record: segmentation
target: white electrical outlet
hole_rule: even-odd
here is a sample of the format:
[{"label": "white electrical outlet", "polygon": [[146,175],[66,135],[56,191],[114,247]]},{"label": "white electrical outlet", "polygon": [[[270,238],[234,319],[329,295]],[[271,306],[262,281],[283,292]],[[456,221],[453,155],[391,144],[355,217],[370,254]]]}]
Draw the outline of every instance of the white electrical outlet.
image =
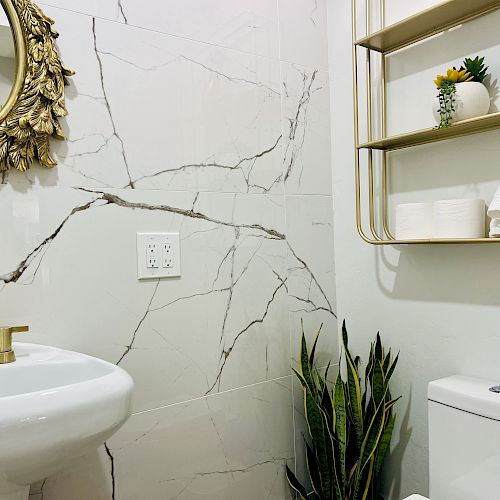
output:
[{"label": "white electrical outlet", "polygon": [[164,242],[162,246],[162,267],[165,268],[172,268],[173,266],[173,256],[174,254],[171,242],[170,241],[168,242]]},{"label": "white electrical outlet", "polygon": [[151,269],[158,268],[158,257],[155,255],[151,255],[150,253],[147,258],[147,263],[146,265],[148,269]]},{"label": "white electrical outlet", "polygon": [[158,249],[157,243],[153,240],[147,242],[147,253],[150,255],[157,254],[157,247]]},{"label": "white electrical outlet", "polygon": [[180,264],[180,240],[179,233],[137,233],[138,279],[152,279],[178,277],[181,275]]}]

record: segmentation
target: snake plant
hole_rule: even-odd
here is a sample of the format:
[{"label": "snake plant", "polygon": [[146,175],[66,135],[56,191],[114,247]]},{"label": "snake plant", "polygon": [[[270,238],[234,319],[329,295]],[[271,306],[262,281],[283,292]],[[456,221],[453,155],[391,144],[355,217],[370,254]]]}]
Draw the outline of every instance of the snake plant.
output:
[{"label": "snake plant", "polygon": [[309,353],[304,333],[301,340],[300,369],[294,371],[303,388],[304,406],[309,436],[306,440],[306,459],[309,476],[313,491],[309,494],[291,470],[286,466],[287,480],[300,499],[329,500],[378,500],[379,496],[381,466],[390,443],[395,422],[394,405],[400,398],[392,399],[389,389],[389,382],[397,363],[399,355],[393,360],[390,350],[385,352],[379,333],[372,344],[362,383],[360,369],[360,358],[352,355],[348,348],[348,335],[344,320],[342,328],[343,355],[346,369],[345,379],[339,373],[333,386],[327,382],[328,368],[324,376],[315,365],[315,354],[320,328]]}]

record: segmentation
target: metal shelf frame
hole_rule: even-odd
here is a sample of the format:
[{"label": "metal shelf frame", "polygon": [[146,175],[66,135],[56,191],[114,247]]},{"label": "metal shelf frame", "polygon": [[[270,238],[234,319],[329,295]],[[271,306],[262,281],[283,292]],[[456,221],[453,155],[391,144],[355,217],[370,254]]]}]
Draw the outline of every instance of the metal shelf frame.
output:
[{"label": "metal shelf frame", "polygon": [[[372,19],[371,0],[365,0],[367,36],[357,39],[358,10],[357,0],[352,0],[352,41],[354,104],[355,168],[356,198],[356,224],[358,232],[365,242],[375,245],[418,244],[443,244],[500,243],[500,238],[401,240],[397,240],[390,232],[388,218],[388,154],[392,151],[432,143],[500,128],[500,113],[494,113],[478,118],[458,122],[445,129],[427,129],[394,136],[387,136],[387,91],[386,58],[388,54],[435,35],[448,29],[500,9],[500,0],[446,0],[433,7],[385,28],[385,0],[379,0],[380,30],[371,34]],[[372,63],[373,51],[380,60],[381,84],[381,139],[373,139],[373,108]],[[368,141],[360,144],[360,129],[359,78],[358,57],[360,49],[364,50],[366,55],[365,73],[366,89],[366,116]],[[369,234],[364,228],[362,217],[361,154],[365,149],[367,153],[366,171],[368,187]],[[374,151],[381,151],[381,230],[376,229],[378,225],[375,209]]]}]

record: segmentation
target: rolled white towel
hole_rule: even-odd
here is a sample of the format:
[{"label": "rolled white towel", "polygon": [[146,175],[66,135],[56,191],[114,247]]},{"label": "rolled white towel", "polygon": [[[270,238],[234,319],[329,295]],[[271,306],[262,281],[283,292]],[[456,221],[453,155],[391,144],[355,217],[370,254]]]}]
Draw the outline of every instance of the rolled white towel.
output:
[{"label": "rolled white towel", "polygon": [[499,186],[496,191],[490,204],[487,214],[490,218],[495,219],[500,219],[500,186]]},{"label": "rolled white towel", "polygon": [[484,238],[485,234],[485,202],[481,199],[455,199],[437,201],[433,203],[433,237],[438,239],[443,238]]},{"label": "rolled white towel", "polygon": [[418,239],[430,239],[432,231],[432,203],[408,203],[406,204],[400,204],[396,206],[395,236],[397,240]]},{"label": "rolled white towel", "polygon": [[492,219],[490,223],[489,237],[494,238],[499,238],[500,236],[500,219]]}]

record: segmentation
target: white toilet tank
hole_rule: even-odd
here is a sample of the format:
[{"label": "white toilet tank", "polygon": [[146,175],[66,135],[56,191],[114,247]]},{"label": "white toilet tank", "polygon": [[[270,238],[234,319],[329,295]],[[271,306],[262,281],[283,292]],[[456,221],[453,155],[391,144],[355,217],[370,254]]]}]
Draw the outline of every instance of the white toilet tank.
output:
[{"label": "white toilet tank", "polygon": [[431,382],[428,387],[430,495],[431,500],[500,500],[500,393],[491,392],[489,388],[500,383],[462,376],[453,376]]}]

